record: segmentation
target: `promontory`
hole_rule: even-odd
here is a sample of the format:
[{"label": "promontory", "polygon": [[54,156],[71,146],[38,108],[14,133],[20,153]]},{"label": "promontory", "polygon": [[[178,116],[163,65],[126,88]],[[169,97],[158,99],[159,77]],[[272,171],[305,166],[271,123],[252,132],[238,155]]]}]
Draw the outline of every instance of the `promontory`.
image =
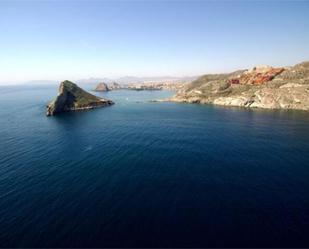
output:
[{"label": "promontory", "polygon": [[231,106],[273,109],[293,109],[309,111],[309,62],[304,62],[291,67],[284,67],[258,66],[248,70],[241,70],[225,74],[211,74],[205,75],[188,84],[175,95],[170,101]]},{"label": "promontory", "polygon": [[62,82],[61,83],[59,89],[58,95],[56,99],[47,105],[46,114],[48,116],[50,116],[65,112],[92,109],[105,106],[109,106],[113,104],[113,101],[101,98],[91,94],[85,91],[72,82],[67,80]]}]

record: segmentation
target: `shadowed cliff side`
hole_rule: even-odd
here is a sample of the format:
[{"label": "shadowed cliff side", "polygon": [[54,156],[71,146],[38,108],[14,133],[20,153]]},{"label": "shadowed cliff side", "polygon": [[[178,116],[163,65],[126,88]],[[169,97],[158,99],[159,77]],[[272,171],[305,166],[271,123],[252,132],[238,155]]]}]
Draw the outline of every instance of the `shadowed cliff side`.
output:
[{"label": "shadowed cliff side", "polygon": [[93,95],[85,91],[72,82],[66,80],[66,81],[61,82],[58,95],[56,99],[47,105],[46,115],[49,116],[55,115],[59,113],[71,111],[84,110],[96,108],[104,106],[108,106],[114,104],[111,100],[107,100]]}]

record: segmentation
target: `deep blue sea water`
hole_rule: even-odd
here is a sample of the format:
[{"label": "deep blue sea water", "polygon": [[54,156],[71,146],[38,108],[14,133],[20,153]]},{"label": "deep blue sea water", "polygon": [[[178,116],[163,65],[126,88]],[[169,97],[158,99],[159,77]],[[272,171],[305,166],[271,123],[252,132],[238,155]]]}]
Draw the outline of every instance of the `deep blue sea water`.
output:
[{"label": "deep blue sea water", "polygon": [[162,91],[115,91],[100,95],[116,101],[114,106],[84,112],[70,113],[53,117],[45,117],[45,105],[57,95],[57,86],[0,87],[0,246],[12,247],[236,247],[309,246],[309,113],[296,111],[269,111],[171,103],[153,103],[148,100],[166,97],[173,93]]}]

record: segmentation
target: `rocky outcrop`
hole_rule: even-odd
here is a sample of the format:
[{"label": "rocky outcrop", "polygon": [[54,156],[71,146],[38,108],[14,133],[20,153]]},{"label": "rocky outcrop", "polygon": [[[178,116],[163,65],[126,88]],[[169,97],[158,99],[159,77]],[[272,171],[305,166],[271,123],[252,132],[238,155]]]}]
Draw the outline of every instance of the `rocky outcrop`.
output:
[{"label": "rocky outcrop", "polygon": [[275,109],[288,109],[309,110],[309,86],[292,87],[286,86],[278,88],[270,88],[268,87],[259,89],[252,94],[245,94],[236,96],[228,97],[221,97],[214,99],[213,103],[217,105],[233,106],[246,107],[258,108]]},{"label": "rocky outcrop", "polygon": [[99,83],[94,90],[94,91],[103,92],[110,91],[109,86],[108,88],[107,84],[102,82],[103,83]]},{"label": "rocky outcrop", "polygon": [[174,97],[170,99],[171,101],[182,102],[220,105],[272,109],[288,109],[309,110],[309,62],[304,62],[293,67],[285,68],[275,68],[266,66],[260,67],[256,67],[250,70],[243,70],[234,72],[230,74],[204,75],[180,91]]},{"label": "rocky outcrop", "polygon": [[249,70],[248,70],[234,77],[229,78],[228,82],[232,84],[252,84],[254,85],[259,84],[263,84],[273,79],[278,75],[284,71],[284,68],[275,68],[268,66],[259,66]]},{"label": "rocky outcrop", "polygon": [[108,84],[101,82],[103,83],[99,83],[94,90],[94,91],[103,92],[109,91],[122,89],[121,85],[119,85],[119,84],[115,82]]},{"label": "rocky outcrop", "polygon": [[50,116],[65,112],[91,109],[100,107],[107,106],[114,104],[111,100],[107,100],[93,95],[85,91],[72,82],[66,80],[66,81],[61,82],[58,95],[56,99],[47,105],[46,114],[48,116]]}]

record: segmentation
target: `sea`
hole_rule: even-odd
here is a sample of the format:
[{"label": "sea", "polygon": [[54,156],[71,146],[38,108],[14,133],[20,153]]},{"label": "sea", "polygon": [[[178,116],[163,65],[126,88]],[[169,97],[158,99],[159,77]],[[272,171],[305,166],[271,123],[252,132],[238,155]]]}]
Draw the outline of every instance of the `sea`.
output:
[{"label": "sea", "polygon": [[115,106],[45,117],[46,104],[57,96],[57,85],[43,85],[27,86],[0,86],[0,247],[217,247],[309,247],[309,113],[301,111],[282,111],[225,107],[151,101],[167,98],[175,93],[168,91],[136,91],[120,90],[103,93],[92,92],[89,85],[84,88],[92,93],[115,101]]}]

